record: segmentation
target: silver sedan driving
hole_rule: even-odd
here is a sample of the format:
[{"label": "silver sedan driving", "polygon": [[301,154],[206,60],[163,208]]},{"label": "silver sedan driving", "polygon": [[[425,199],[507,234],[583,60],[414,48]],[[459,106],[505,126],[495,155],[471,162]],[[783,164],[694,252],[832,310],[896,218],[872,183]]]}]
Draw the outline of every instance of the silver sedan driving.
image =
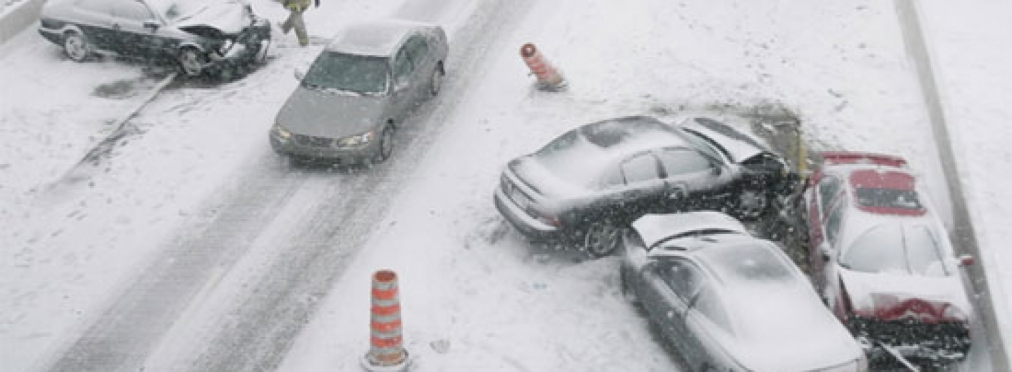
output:
[{"label": "silver sedan driving", "polygon": [[342,164],[378,163],[387,159],[393,151],[395,130],[405,122],[413,108],[439,93],[444,75],[448,48],[445,32],[437,25],[404,20],[386,19],[351,25],[333,39],[318,56],[305,74],[295,72],[300,83],[279,111],[269,137],[273,149],[280,154],[299,160]]}]

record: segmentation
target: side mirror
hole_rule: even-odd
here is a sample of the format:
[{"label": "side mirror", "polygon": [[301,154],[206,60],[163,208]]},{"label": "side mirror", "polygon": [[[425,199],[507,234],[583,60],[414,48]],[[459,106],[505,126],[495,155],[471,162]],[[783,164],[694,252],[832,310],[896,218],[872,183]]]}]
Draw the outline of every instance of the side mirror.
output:
[{"label": "side mirror", "polygon": [[823,260],[828,262],[830,259],[832,255],[832,251],[828,244],[824,242],[820,245],[818,249],[819,253]]},{"label": "side mirror", "polygon": [[395,93],[399,93],[404,91],[408,88],[408,84],[406,81],[400,80],[395,80],[392,89],[394,94]]},{"label": "side mirror", "polygon": [[301,81],[305,76],[305,72],[300,69],[295,69],[294,73],[294,77],[298,80]]},{"label": "side mirror", "polygon": [[960,266],[965,267],[975,265],[975,259],[973,256],[969,255],[962,255],[958,257],[958,261]]},{"label": "side mirror", "polygon": [[154,31],[160,28],[160,23],[154,20],[143,21],[143,27],[152,31]]}]

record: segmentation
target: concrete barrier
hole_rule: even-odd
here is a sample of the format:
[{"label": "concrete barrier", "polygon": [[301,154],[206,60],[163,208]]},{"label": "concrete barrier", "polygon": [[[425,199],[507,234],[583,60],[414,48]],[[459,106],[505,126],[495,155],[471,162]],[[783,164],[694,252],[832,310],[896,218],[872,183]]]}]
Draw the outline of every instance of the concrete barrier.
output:
[{"label": "concrete barrier", "polygon": [[29,27],[38,22],[40,12],[45,0],[24,0],[12,5],[13,9],[4,9],[5,12],[0,16],[0,44],[5,42],[14,37]]},{"label": "concrete barrier", "polygon": [[923,18],[915,0],[895,0],[896,9],[909,57],[916,67],[936,147],[938,152],[941,169],[951,177],[946,178],[951,205],[953,225],[952,243],[958,254],[970,254],[978,260],[978,264],[967,267],[973,292],[972,298],[987,330],[987,340],[990,345],[991,371],[1011,371],[1006,350],[1000,315],[1004,305],[1002,295],[995,296],[997,288],[988,281],[998,278],[994,275],[989,276],[985,269],[985,262],[990,256],[982,255],[978,242],[970,211],[965,197],[957,161],[951,141],[938,74],[934,67],[928,38],[923,27]]}]

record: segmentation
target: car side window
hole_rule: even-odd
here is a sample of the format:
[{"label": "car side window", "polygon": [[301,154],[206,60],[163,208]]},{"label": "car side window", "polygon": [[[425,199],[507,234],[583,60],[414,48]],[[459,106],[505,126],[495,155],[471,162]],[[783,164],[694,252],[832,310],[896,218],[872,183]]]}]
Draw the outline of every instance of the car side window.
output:
[{"label": "car side window", "polygon": [[711,170],[713,165],[708,158],[697,152],[689,149],[664,149],[658,154],[666,174],[668,177],[692,174]]},{"label": "car side window", "polygon": [[818,192],[819,190],[820,205],[822,209],[823,217],[827,212],[835,196],[836,196],[840,189],[841,184],[839,178],[831,176],[825,176],[820,182]]},{"label": "car side window", "polygon": [[655,157],[649,153],[641,153],[630,158],[622,162],[620,166],[621,172],[626,184],[631,184],[660,178],[658,165]]},{"label": "car side window", "polygon": [[407,52],[411,60],[416,64],[420,64],[426,57],[429,51],[429,46],[425,38],[419,35],[416,35],[409,39],[406,43]]},{"label": "car side window", "polygon": [[676,261],[659,267],[659,275],[662,279],[672,290],[677,295],[686,303],[690,302],[691,298],[695,295],[702,283],[702,277],[700,272],[694,266],[683,261]]},{"label": "car side window", "polygon": [[395,57],[394,66],[394,76],[396,82],[407,82],[413,69],[412,63],[409,58],[406,48],[401,48]]},{"label": "car side window", "polygon": [[701,290],[692,307],[699,312],[699,314],[708,319],[716,325],[728,332],[732,332],[731,322],[723,303],[713,288],[708,286]]},{"label": "car side window", "polygon": [[83,9],[94,12],[102,13],[108,15],[112,15],[113,12],[117,7],[112,4],[114,3],[107,0],[83,0],[76,5]]},{"label": "car side window", "polygon": [[835,244],[840,231],[844,210],[845,200],[841,200],[841,201],[831,206],[829,206],[830,210],[826,219],[825,227],[828,240],[834,244]]},{"label": "car side window", "polygon": [[115,9],[115,13],[117,17],[134,21],[141,22],[152,20],[155,18],[145,4],[135,1],[125,1],[119,3]]}]

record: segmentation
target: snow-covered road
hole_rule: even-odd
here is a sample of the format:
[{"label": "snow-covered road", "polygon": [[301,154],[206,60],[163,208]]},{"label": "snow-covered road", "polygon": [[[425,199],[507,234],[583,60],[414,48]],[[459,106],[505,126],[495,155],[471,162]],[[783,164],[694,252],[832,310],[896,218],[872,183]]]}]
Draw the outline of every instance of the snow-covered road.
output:
[{"label": "snow-covered road", "polygon": [[[420,109],[400,135],[393,159],[375,168],[337,171],[289,166],[271,152],[265,137],[278,107],[295,85],[292,70],[307,65],[320,47],[295,48],[293,35],[274,35],[279,45],[266,65],[241,80],[217,86],[182,84],[163,93],[130,122],[132,133],[99,162],[67,170],[154,81],[132,65],[114,60],[79,64],[64,60],[57,49],[29,30],[0,47],[0,78],[5,84],[0,128],[5,146],[0,147],[0,221],[7,227],[0,238],[0,370],[197,371],[254,370],[313,371],[354,370],[368,346],[368,284],[373,269],[392,268],[401,276],[406,344],[416,361],[415,371],[504,370],[654,371],[681,369],[677,357],[664,349],[647,324],[619,294],[615,258],[595,260],[527,244],[501,221],[490,200],[504,162],[579,124],[614,116],[652,114],[667,118],[684,110],[731,112],[781,105],[800,115],[813,146],[899,153],[926,169],[934,155],[914,71],[906,58],[892,3],[867,0],[836,3],[635,0],[630,2],[590,1],[420,0],[379,3],[361,0],[327,3],[306,13],[311,34],[325,38],[353,19],[392,16],[438,22],[447,29],[452,44],[448,78],[440,97]],[[535,91],[517,50],[525,42],[534,42],[572,83],[565,93]],[[275,20],[285,15],[273,0],[252,0],[256,11]]]}]

